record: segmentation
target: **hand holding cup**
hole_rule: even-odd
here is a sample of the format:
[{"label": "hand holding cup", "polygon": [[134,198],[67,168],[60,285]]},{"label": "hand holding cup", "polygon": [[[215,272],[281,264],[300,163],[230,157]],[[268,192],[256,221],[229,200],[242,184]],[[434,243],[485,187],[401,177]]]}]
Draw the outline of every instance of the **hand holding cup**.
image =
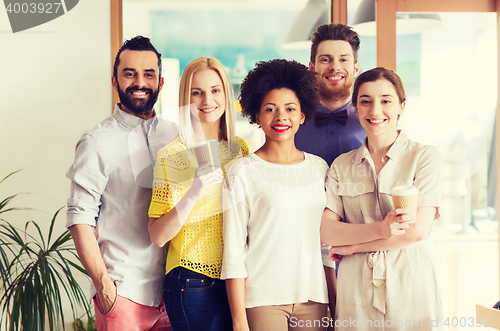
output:
[{"label": "hand holding cup", "polygon": [[390,238],[394,236],[406,234],[406,229],[409,229],[408,220],[414,219],[409,209],[402,209],[398,208],[393,210],[387,214],[383,222],[380,223],[381,227],[381,236],[384,238]]},{"label": "hand holding cup", "polygon": [[209,169],[206,170],[210,171],[215,170],[221,167],[220,161],[219,148],[219,142],[216,140],[211,140],[207,141],[201,142],[192,147],[194,151],[198,164],[198,168],[205,166]]},{"label": "hand holding cup", "polygon": [[219,183],[223,180],[223,173],[220,165],[219,146],[218,141],[214,140],[203,142],[196,144],[193,148],[198,164],[198,166],[195,171],[195,175],[190,191],[191,195],[198,200],[202,197],[207,186],[214,184]]},{"label": "hand holding cup", "polygon": [[415,222],[417,215],[418,196],[419,192],[418,188],[414,186],[398,186],[391,189],[391,194],[394,206],[394,209],[409,209],[410,213],[415,219],[406,222],[411,223]]},{"label": "hand holding cup", "polygon": [[213,170],[209,164],[204,163],[196,169],[194,178],[190,190],[191,197],[198,200],[202,197],[204,193],[206,188],[210,185],[222,182],[223,178],[223,174],[221,168]]}]

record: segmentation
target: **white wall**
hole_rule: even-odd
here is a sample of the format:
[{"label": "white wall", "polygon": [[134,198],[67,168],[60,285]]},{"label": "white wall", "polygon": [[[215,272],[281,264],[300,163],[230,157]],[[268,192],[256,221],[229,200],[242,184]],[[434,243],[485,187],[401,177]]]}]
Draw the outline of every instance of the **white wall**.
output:
[{"label": "white wall", "polygon": [[[73,161],[75,145],[81,134],[111,114],[111,69],[110,0],[86,0],[80,2],[68,13],[50,22],[23,32],[12,34],[6,11],[0,5],[0,178],[15,170],[26,169],[0,185],[0,201],[6,196],[19,192],[33,193],[16,201],[15,205],[36,208],[42,212],[21,212],[2,216],[22,227],[27,220],[34,219],[46,230],[52,214],[66,203],[69,191],[69,181],[64,175]],[[56,232],[63,233],[66,219],[64,210],[58,220]],[[88,282],[82,279],[82,286],[88,294]],[[71,319],[70,309],[66,319]],[[72,330],[68,323],[66,329]]]}]

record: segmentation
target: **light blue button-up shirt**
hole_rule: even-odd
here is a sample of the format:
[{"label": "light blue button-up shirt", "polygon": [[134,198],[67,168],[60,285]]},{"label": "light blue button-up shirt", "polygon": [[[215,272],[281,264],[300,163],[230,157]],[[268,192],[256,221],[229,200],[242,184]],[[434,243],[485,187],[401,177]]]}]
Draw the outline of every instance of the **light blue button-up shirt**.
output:
[{"label": "light blue button-up shirt", "polygon": [[[148,210],[151,199],[151,188],[135,179],[153,177],[148,172],[153,161],[148,155],[155,157],[158,150],[171,141],[179,134],[177,125],[157,117],[147,121],[123,111],[116,105],[113,115],[101,122],[93,129],[83,134],[76,147],[75,160],[66,175],[71,181],[71,192],[67,204],[67,227],[77,224],[86,224],[95,227],[99,247],[108,272],[117,285],[117,294],[140,304],[150,306],[159,306],[162,296],[162,286],[165,270],[165,260],[163,249],[156,246],[150,241],[148,230]],[[90,295],[95,296],[96,290],[92,283]],[[148,159],[144,162],[138,162],[144,155]],[[133,138],[134,132],[142,132]],[[137,176],[142,172],[145,176]]]}]

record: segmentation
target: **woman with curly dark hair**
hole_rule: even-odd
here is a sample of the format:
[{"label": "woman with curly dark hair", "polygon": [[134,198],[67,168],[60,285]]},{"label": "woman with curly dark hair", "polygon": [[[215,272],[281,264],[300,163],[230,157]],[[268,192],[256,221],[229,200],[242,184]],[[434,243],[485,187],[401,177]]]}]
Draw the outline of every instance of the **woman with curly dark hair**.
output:
[{"label": "woman with curly dark hair", "polygon": [[321,255],[320,232],[321,217],[326,201],[324,185],[328,165],[319,157],[297,150],[294,141],[295,134],[306,119],[311,118],[318,105],[318,90],[316,77],[308,68],[294,61],[273,60],[258,63],[242,83],[240,100],[242,108],[242,114],[261,127],[265,134],[265,143],[260,149],[235,163],[228,173],[226,187],[223,195],[224,207],[224,257],[221,278],[225,279],[232,317],[234,330],[324,330],[327,312],[327,290]]}]

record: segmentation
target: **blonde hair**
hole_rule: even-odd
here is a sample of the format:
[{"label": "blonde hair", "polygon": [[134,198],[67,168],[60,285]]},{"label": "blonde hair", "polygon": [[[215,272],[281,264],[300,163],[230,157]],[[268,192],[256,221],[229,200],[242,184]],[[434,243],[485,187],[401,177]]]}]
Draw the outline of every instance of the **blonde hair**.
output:
[{"label": "blonde hair", "polygon": [[196,138],[192,123],[190,107],[191,91],[191,86],[194,73],[199,70],[210,69],[217,72],[222,81],[225,95],[225,111],[221,117],[219,129],[221,138],[229,142],[236,142],[235,133],[235,118],[236,114],[234,96],[231,83],[228,75],[222,64],[216,59],[212,57],[200,57],[190,62],[185,68],[181,76],[179,92],[179,109],[180,113],[179,122],[179,132],[180,136],[189,147],[193,146],[196,141]]}]

